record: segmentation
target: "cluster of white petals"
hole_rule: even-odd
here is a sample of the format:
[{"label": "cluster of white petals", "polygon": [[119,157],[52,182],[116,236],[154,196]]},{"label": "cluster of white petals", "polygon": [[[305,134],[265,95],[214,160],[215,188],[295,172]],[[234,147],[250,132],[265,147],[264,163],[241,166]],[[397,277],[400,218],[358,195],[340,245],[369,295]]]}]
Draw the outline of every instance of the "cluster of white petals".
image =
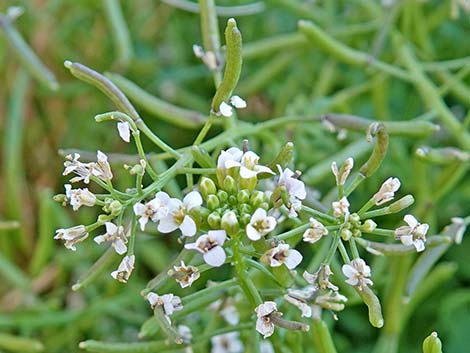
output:
[{"label": "cluster of white petals", "polygon": [[[239,172],[241,178],[248,179],[255,177],[260,173],[274,174],[270,168],[258,164],[260,157],[255,153],[251,151],[248,151],[242,154],[241,157],[238,161],[236,158],[230,159],[225,160],[225,168],[228,169],[239,167],[240,168]],[[234,157],[238,156],[238,154],[233,154]]]},{"label": "cluster of white petals", "polygon": [[82,206],[86,206],[91,207],[95,205],[96,201],[96,196],[86,188],[81,189],[81,188],[76,189],[72,189],[71,184],[64,184],[66,195],[66,199],[68,200],[74,211],[76,211]]},{"label": "cluster of white petals", "polygon": [[150,304],[152,309],[162,306],[164,313],[168,316],[172,315],[176,311],[183,310],[183,304],[182,306],[181,298],[171,293],[162,295],[160,296],[153,292],[149,292],[146,297]]},{"label": "cluster of white petals", "polygon": [[395,234],[396,238],[400,240],[404,245],[413,245],[416,249],[417,253],[425,250],[426,234],[428,232],[429,226],[428,224],[423,224],[419,223],[415,217],[411,215],[405,215],[404,220],[408,225],[400,227],[395,230]]},{"label": "cluster of white petals", "polygon": [[264,338],[271,336],[274,332],[275,325],[273,324],[271,319],[271,315],[277,313],[277,306],[275,302],[271,301],[267,301],[254,308],[257,315],[256,328],[257,331],[262,334]]},{"label": "cluster of white petals", "polygon": [[336,217],[343,217],[347,218],[349,215],[349,208],[350,204],[347,198],[346,197],[342,197],[339,201],[336,201],[332,202],[333,215]]},{"label": "cluster of white petals", "polygon": [[84,225],[80,225],[65,229],[57,229],[54,239],[60,239],[65,241],[64,245],[68,249],[73,250],[71,251],[76,251],[75,244],[84,241],[89,235]]},{"label": "cluster of white petals", "polygon": [[185,247],[186,249],[193,250],[197,251],[203,254],[203,258],[206,263],[211,266],[215,267],[219,267],[224,264],[226,259],[226,255],[224,250],[222,246],[226,239],[226,232],[223,230],[214,230],[209,232],[206,234],[202,235],[193,243],[186,244]]},{"label": "cluster of white petals", "polygon": [[361,289],[369,285],[374,285],[370,278],[371,274],[371,269],[362,258],[358,258],[351,261],[350,264],[346,264],[342,266],[342,270],[343,274],[347,277],[346,283],[350,284],[350,285],[359,287]]},{"label": "cluster of white petals", "polygon": [[122,255],[127,252],[127,245],[126,247],[127,240],[126,236],[124,232],[124,228],[121,226],[117,226],[111,222],[105,222],[106,233],[95,237],[94,240],[98,245],[104,242],[109,242],[115,250],[117,254]]},{"label": "cluster of white petals", "polygon": [[175,265],[172,270],[168,270],[168,275],[174,278],[179,283],[182,288],[190,287],[194,281],[195,281],[200,277],[200,273],[197,267],[185,264],[182,260],[180,266]]},{"label": "cluster of white petals", "polygon": [[386,203],[394,199],[395,192],[397,192],[401,185],[400,181],[398,178],[390,177],[384,182],[378,192],[374,195],[372,199],[373,199],[376,205],[380,205]]},{"label": "cluster of white petals", "polygon": [[135,255],[130,255],[132,256],[126,256],[124,257],[119,265],[117,270],[112,272],[111,275],[112,277],[120,282],[125,283],[127,283],[134,268],[135,262]]},{"label": "cluster of white petals", "polygon": [[145,227],[149,220],[157,222],[161,219],[168,214],[168,205],[170,198],[168,194],[160,191],[155,196],[153,199],[144,204],[142,203],[138,203],[134,204],[133,209],[136,216],[139,216],[139,222],[141,230],[144,231]]},{"label": "cluster of white petals", "polygon": [[297,267],[301,262],[303,257],[300,252],[295,249],[291,249],[288,244],[280,244],[275,247],[267,251],[263,256],[266,262],[272,267],[278,267],[285,264],[288,269],[291,270]]},{"label": "cluster of white petals", "polygon": [[219,113],[223,116],[227,117],[231,117],[233,115],[233,111],[232,107],[239,109],[246,108],[247,104],[246,103],[241,97],[237,96],[232,96],[230,99],[229,103],[223,102],[220,104],[219,109]]},{"label": "cluster of white petals", "polygon": [[259,240],[262,237],[274,230],[276,226],[277,222],[275,218],[271,216],[268,216],[266,210],[262,209],[263,208],[258,208],[253,214],[249,223],[246,227],[246,234],[249,239],[255,241]]},{"label": "cluster of white petals", "polygon": [[311,243],[315,243],[319,240],[324,236],[328,234],[328,231],[324,225],[313,217],[312,216],[309,220],[310,226],[303,234],[303,240],[306,242]]},{"label": "cluster of white petals", "polygon": [[298,179],[300,172],[295,173],[288,168],[282,169],[280,165],[277,165],[279,173],[278,186],[284,186],[289,196],[289,217],[297,217],[297,211],[299,211],[302,205],[301,200],[304,200],[306,197],[306,190],[304,182]]}]

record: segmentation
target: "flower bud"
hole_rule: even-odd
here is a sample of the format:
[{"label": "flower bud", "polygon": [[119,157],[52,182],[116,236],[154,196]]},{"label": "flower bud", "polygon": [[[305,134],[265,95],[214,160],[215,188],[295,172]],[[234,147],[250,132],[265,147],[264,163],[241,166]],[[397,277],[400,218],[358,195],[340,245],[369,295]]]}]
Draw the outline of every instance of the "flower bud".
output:
[{"label": "flower bud", "polygon": [[341,166],[339,170],[338,169],[336,162],[332,162],[331,168],[334,175],[336,179],[336,183],[339,187],[340,186],[344,185],[353,167],[354,163],[353,159],[350,157],[345,160]]},{"label": "flower bud", "polygon": [[61,203],[65,206],[67,202],[67,198],[65,194],[57,194],[53,196],[53,200],[57,202]]},{"label": "flower bud", "polygon": [[235,194],[238,190],[237,184],[234,178],[228,175],[227,175],[224,180],[223,183],[223,189],[229,194]]},{"label": "flower bud", "polygon": [[412,195],[407,195],[393,203],[388,207],[390,212],[391,213],[395,213],[399,212],[404,209],[409,207],[410,206],[414,203],[414,199]]},{"label": "flower bud", "polygon": [[103,224],[108,221],[109,221],[109,216],[107,215],[102,214],[98,216],[97,220],[99,223],[103,223]]},{"label": "flower bud", "polygon": [[424,340],[423,345],[423,353],[442,353],[442,344],[438,336],[437,332],[433,332]]},{"label": "flower bud", "polygon": [[250,199],[250,203],[255,209],[258,208],[261,203],[267,201],[266,195],[261,191],[254,191],[251,195]]},{"label": "flower bud", "polygon": [[238,231],[239,229],[239,225],[238,220],[236,215],[233,211],[229,211],[223,214],[221,221],[221,228],[225,230],[227,234],[231,236],[235,235]]},{"label": "flower bud", "polygon": [[214,210],[220,206],[220,202],[218,197],[216,195],[212,194],[209,194],[206,199],[207,203],[207,207],[211,210]]},{"label": "flower bud", "polygon": [[267,211],[269,208],[269,204],[266,202],[264,202],[260,204],[259,207],[260,208],[261,208]]},{"label": "flower bud", "polygon": [[228,203],[233,206],[235,206],[237,203],[237,197],[234,195],[230,195],[228,198]]},{"label": "flower bud", "polygon": [[362,236],[362,234],[361,230],[360,230],[356,228],[356,230],[355,228],[352,232],[352,236],[356,238],[358,238]]},{"label": "flower bud", "polygon": [[243,213],[240,218],[240,222],[243,227],[244,227],[250,222],[251,218],[251,214],[249,213]]},{"label": "flower bud", "polygon": [[243,214],[245,213],[250,214],[252,213],[252,208],[249,204],[243,203],[245,204],[241,204],[238,209],[239,209],[240,213]]},{"label": "flower bud", "polygon": [[341,238],[345,241],[347,241],[351,238],[352,234],[352,232],[348,229],[342,229],[340,233]]},{"label": "flower bud", "polygon": [[220,190],[217,192],[217,196],[221,203],[225,203],[228,199],[228,195],[226,191],[222,190]]},{"label": "flower bud", "polygon": [[367,233],[370,233],[374,231],[377,226],[377,225],[373,220],[369,219],[367,220],[366,220],[360,228],[363,231]]},{"label": "flower bud", "polygon": [[212,229],[220,229],[221,218],[219,214],[215,212],[212,212],[207,218],[207,222]]},{"label": "flower bud", "polygon": [[240,190],[237,195],[237,199],[239,204],[247,203],[249,201],[250,197],[250,195],[248,190]]},{"label": "flower bud", "polygon": [[360,221],[360,217],[357,213],[354,213],[350,214],[350,215],[348,219],[349,222],[353,224],[358,224]]},{"label": "flower bud", "polygon": [[244,179],[246,178],[240,178],[240,185],[242,189],[246,189],[250,191],[253,191],[255,188],[258,182],[258,180],[256,176],[250,178]]},{"label": "flower bud", "polygon": [[215,183],[209,178],[205,177],[202,177],[199,183],[199,190],[205,200],[207,200],[208,195],[211,195],[216,194],[217,190]]}]

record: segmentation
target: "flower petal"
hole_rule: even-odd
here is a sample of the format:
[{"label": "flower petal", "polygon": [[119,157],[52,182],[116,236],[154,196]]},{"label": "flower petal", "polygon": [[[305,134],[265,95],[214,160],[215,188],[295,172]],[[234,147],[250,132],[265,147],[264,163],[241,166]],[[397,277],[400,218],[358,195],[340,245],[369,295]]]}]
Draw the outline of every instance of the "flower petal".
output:
[{"label": "flower petal", "polygon": [[183,236],[186,236],[190,237],[196,234],[197,229],[195,221],[190,217],[191,216],[186,215],[183,220],[183,221],[179,227],[181,231]]},{"label": "flower petal", "polygon": [[130,142],[130,126],[128,122],[118,122],[117,125],[118,131],[120,136],[122,140],[128,143]]},{"label": "flower petal", "polygon": [[203,255],[204,261],[209,265],[215,267],[219,267],[223,265],[225,261],[226,257],[226,256],[225,252],[221,246],[216,246],[207,252]]}]

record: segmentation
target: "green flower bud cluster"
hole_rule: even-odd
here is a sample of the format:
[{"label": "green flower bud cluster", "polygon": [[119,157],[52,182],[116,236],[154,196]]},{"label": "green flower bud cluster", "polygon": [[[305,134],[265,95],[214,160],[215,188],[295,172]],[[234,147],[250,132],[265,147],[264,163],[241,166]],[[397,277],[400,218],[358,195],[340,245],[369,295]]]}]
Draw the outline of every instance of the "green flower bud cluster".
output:
[{"label": "green flower bud cluster", "polygon": [[376,227],[377,225],[372,219],[368,219],[362,222],[359,215],[355,213],[348,216],[347,222],[343,226],[340,234],[343,240],[348,241],[352,236],[357,237],[361,237],[362,233],[363,232],[371,233]]},{"label": "green flower bud cluster", "polygon": [[200,207],[199,212],[209,229],[224,229],[228,235],[233,235],[237,233],[239,229],[245,227],[250,221],[252,215],[257,208],[262,208],[266,210],[270,208],[269,199],[263,191],[245,189],[240,181],[238,181],[230,175],[226,175],[220,183],[207,177],[202,177],[199,183],[199,190],[205,202],[205,207]]}]

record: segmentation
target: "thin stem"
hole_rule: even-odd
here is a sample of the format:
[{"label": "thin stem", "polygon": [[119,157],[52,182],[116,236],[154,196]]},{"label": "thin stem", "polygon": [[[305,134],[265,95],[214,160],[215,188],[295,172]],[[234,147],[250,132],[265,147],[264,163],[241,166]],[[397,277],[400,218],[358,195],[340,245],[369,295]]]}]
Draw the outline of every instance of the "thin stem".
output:
[{"label": "thin stem", "polygon": [[331,216],[319,211],[303,205],[302,208],[302,210],[316,217],[320,220],[324,221],[328,223],[336,224],[339,222],[338,221],[335,217]]}]

